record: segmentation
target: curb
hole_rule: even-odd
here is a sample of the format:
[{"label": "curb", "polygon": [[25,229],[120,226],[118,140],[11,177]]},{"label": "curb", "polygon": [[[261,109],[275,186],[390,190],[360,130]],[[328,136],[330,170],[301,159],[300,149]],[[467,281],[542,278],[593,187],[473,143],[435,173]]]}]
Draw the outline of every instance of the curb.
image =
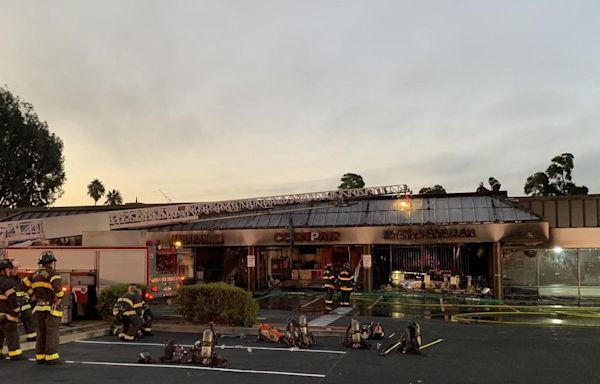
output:
[{"label": "curb", "polygon": [[[85,331],[81,331],[75,330],[71,331],[61,332],[59,344],[64,344],[79,340],[96,337],[107,335],[109,334],[109,329],[108,325],[102,324],[94,324],[93,328]],[[21,350],[26,351],[35,350],[36,346],[36,341],[29,342],[25,342],[21,342]],[[87,326],[87,328],[92,328],[92,326]]]}]

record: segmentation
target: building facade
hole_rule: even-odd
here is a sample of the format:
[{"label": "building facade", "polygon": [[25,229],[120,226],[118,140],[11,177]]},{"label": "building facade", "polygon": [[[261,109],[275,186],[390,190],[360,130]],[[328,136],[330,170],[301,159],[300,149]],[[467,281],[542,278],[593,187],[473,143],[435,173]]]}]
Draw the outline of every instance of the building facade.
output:
[{"label": "building facade", "polygon": [[[127,237],[142,243],[178,244],[183,249],[180,268],[188,283],[223,281],[252,290],[259,290],[274,286],[286,289],[320,288],[323,270],[328,264],[339,270],[348,262],[356,274],[359,289],[367,291],[382,289],[407,289],[476,294],[484,287],[489,287],[494,297],[552,296],[567,297],[600,297],[600,196],[540,197],[509,198],[505,195],[451,194],[440,196],[384,196],[337,202],[320,202],[282,206],[276,210],[244,211],[231,214],[207,216],[191,222],[144,228],[139,235]],[[61,227],[60,218],[86,213],[85,209],[53,208],[18,212],[2,221],[52,217],[50,226]],[[87,225],[82,231],[94,231],[96,239],[101,238],[105,246],[112,246],[110,232],[99,237],[102,227],[97,206],[93,210],[94,225]],[[56,245],[81,245],[85,235],[49,238],[43,241]],[[87,222],[82,215],[80,220],[68,219],[71,227]],[[67,232],[55,229],[56,236]]]}]

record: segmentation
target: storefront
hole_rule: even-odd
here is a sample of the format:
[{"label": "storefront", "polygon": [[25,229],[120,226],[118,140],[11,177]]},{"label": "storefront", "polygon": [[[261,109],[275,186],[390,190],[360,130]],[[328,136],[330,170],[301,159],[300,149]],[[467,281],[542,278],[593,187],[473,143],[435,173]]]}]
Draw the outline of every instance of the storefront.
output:
[{"label": "storefront", "polygon": [[388,196],[369,197],[351,201],[325,201],[279,206],[277,210],[245,211],[189,222],[137,229],[133,240],[119,240],[127,229],[108,231],[106,215],[96,212],[97,207],[82,209],[56,208],[30,208],[12,216],[9,221],[43,219],[46,239],[39,239],[40,245],[81,245],[83,231],[89,238],[92,231],[96,239],[94,245],[110,247],[148,244],[157,241],[165,246],[157,255],[157,268],[171,269],[175,258],[179,274],[189,283],[222,281],[252,290],[259,290],[274,286],[303,289],[320,287],[324,267],[329,264],[339,270],[347,262],[355,272],[359,290],[390,289],[420,289],[456,292],[470,285],[490,286],[495,297],[546,296],[573,297],[600,297],[600,195],[509,198],[505,196],[470,194],[453,194],[439,197],[415,196],[411,198]]},{"label": "storefront", "polygon": [[[348,262],[358,278],[357,289],[369,291],[375,289],[417,289],[458,291],[477,284],[489,287],[497,298],[502,294],[502,248],[505,243],[522,246],[546,244],[549,239],[547,222],[504,201],[486,196],[460,196],[444,198],[412,199],[408,208],[400,210],[396,200],[373,199],[323,212],[312,206],[302,213],[258,213],[250,219],[246,217],[218,219],[170,227],[168,233],[156,227],[150,234],[153,238],[169,238],[173,241],[180,241],[193,260],[188,261],[195,272],[190,280],[200,282],[223,281],[256,290],[275,286],[283,288],[317,288],[322,286],[322,276],[325,266],[331,265],[338,271]],[[402,284],[389,280],[394,271],[402,272]]]},{"label": "storefront", "polygon": [[503,276],[503,296],[509,298],[548,297],[585,299],[591,297],[600,297],[600,195],[582,195],[581,196],[525,197],[515,199],[522,208],[546,219],[549,224],[549,242],[535,246],[525,246],[517,244],[506,244],[502,252],[501,268]]}]

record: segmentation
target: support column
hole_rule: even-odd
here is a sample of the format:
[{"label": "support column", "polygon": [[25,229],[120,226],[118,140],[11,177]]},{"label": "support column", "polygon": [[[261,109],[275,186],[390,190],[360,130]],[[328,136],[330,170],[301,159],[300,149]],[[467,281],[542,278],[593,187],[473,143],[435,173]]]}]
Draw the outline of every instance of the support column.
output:
[{"label": "support column", "polygon": [[493,282],[494,298],[498,299],[502,299],[503,295],[502,278],[502,248],[500,242],[495,242],[493,246],[492,262],[493,266],[492,270],[493,272]]},{"label": "support column", "polygon": [[[368,268],[364,268],[363,273],[364,278],[364,282],[363,287],[365,292],[371,292],[373,287],[373,272],[372,265]],[[364,245],[363,246],[363,255],[369,255],[371,258],[371,264],[372,262],[372,254],[371,256],[372,245],[370,244],[366,244]],[[364,262],[363,265],[364,267]]]},{"label": "support column", "polygon": [[248,291],[253,292],[255,291],[256,272],[256,268],[255,267],[251,267],[248,262],[250,258],[249,256],[253,255],[256,260],[256,256],[254,252],[254,247],[250,246],[248,248],[246,263],[247,261],[248,285]]},{"label": "support column", "polygon": [[255,268],[255,290],[261,290],[262,288],[261,283],[262,285],[261,275],[260,264],[260,249],[257,247],[253,247],[255,258],[256,265]]}]

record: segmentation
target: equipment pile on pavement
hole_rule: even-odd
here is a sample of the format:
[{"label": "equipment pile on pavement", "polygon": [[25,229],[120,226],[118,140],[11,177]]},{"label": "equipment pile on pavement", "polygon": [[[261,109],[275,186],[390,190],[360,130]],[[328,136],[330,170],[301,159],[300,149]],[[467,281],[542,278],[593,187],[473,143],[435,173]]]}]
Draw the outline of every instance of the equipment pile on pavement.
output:
[{"label": "equipment pile on pavement", "polygon": [[[210,328],[205,330],[202,335],[202,339],[195,342],[192,347],[188,350],[181,346],[174,340],[169,340],[164,347],[164,355],[160,357],[159,362],[162,363],[185,364],[200,364],[205,366],[218,367],[223,367],[227,364],[227,360],[222,356],[216,353],[215,348],[217,341],[217,335],[213,329],[212,323]],[[149,351],[142,351],[139,356],[138,362],[144,364],[151,364],[154,362]]]},{"label": "equipment pile on pavement", "polygon": [[258,341],[265,341],[269,342],[282,343],[289,347],[304,348],[311,348],[315,343],[313,333],[308,331],[308,325],[306,317],[307,316],[301,315],[298,322],[293,319],[288,320],[288,323],[284,332],[266,323],[260,324],[258,335]]}]

